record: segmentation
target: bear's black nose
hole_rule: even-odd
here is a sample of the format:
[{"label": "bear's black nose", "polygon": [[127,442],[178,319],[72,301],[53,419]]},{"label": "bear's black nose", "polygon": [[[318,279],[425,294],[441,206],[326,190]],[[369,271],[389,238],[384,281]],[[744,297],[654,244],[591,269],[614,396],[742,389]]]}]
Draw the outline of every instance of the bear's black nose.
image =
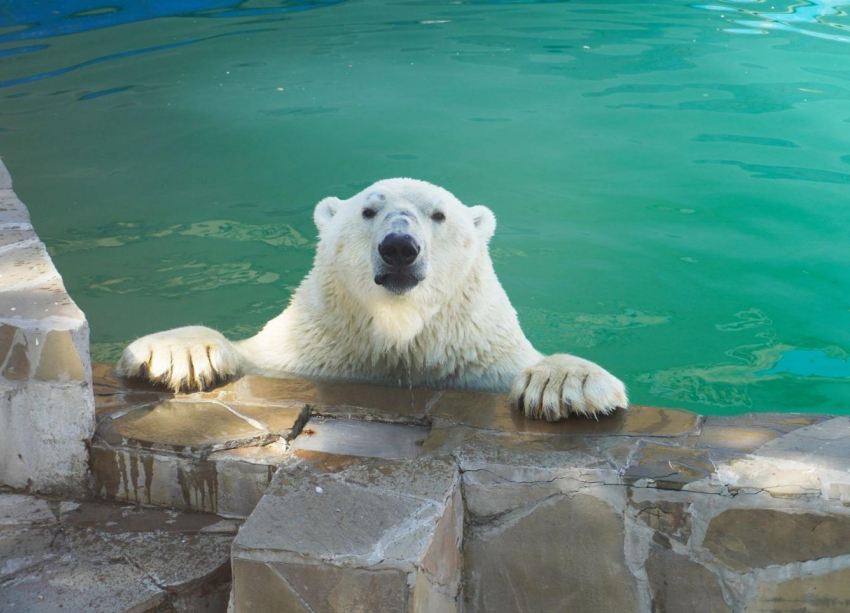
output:
[{"label": "bear's black nose", "polygon": [[393,233],[386,236],[377,249],[383,261],[389,265],[398,267],[411,265],[416,259],[420,252],[420,247],[410,235]]}]

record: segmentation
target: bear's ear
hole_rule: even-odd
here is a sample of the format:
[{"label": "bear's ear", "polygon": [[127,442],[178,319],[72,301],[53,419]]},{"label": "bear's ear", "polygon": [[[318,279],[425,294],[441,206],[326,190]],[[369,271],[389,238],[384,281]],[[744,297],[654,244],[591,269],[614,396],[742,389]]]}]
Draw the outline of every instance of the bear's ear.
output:
[{"label": "bear's ear", "polygon": [[474,225],[482,239],[486,242],[493,236],[496,226],[496,220],[494,215],[490,209],[482,205],[478,205],[470,208]]},{"label": "bear's ear", "polygon": [[333,197],[327,197],[320,201],[316,206],[314,213],[314,221],[317,227],[320,231],[331,219],[338,211],[339,206],[342,202],[339,198]]}]

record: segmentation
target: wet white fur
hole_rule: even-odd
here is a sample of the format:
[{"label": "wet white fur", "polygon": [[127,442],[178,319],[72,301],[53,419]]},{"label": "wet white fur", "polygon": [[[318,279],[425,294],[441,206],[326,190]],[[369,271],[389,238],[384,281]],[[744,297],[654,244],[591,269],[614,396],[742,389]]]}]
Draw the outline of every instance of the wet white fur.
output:
[{"label": "wet white fur", "polygon": [[[510,392],[528,416],[555,420],[569,413],[604,414],[628,405],[624,384],[596,364],[562,353],[547,358],[535,350],[522,332],[516,314],[494,272],[487,245],[497,225],[491,211],[483,206],[466,207],[444,188],[412,179],[392,179],[379,182],[347,200],[327,197],[316,206],[314,217],[320,235],[313,268],[297,289],[288,308],[252,338],[232,343],[212,329],[195,326],[175,329],[143,337],[126,348],[117,366],[120,374],[142,376],[177,389],[203,389],[224,378],[239,374],[289,375],[380,384]],[[405,295],[394,295],[374,282],[373,259],[380,241],[399,218],[398,212],[407,212],[407,230],[421,244],[426,275],[421,283]],[[367,207],[378,211],[373,219],[364,219],[361,211]],[[437,210],[446,216],[440,224],[430,218]]]}]

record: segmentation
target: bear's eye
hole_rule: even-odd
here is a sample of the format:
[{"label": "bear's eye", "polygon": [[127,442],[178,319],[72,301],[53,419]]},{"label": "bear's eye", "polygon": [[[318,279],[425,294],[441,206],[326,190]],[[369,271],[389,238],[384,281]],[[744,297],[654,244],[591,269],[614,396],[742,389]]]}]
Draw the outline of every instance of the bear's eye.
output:
[{"label": "bear's eye", "polygon": [[441,212],[437,212],[431,215],[432,220],[436,221],[437,222],[441,222],[445,220],[445,214]]},{"label": "bear's eye", "polygon": [[368,219],[370,219],[376,216],[377,212],[373,209],[369,208],[367,208],[363,210],[362,214],[363,218]]}]

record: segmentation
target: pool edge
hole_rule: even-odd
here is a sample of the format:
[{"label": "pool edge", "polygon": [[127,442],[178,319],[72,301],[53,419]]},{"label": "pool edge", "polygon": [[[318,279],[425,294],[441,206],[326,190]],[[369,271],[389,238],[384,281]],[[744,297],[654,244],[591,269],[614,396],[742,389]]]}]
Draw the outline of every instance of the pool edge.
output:
[{"label": "pool edge", "polygon": [[55,494],[82,494],[85,490],[88,468],[88,445],[94,432],[94,403],[89,345],[89,327],[85,316],[68,294],[61,277],[32,226],[27,209],[14,192],[11,176],[0,160],[0,422],[5,426],[0,432],[0,485],[26,491]]}]

